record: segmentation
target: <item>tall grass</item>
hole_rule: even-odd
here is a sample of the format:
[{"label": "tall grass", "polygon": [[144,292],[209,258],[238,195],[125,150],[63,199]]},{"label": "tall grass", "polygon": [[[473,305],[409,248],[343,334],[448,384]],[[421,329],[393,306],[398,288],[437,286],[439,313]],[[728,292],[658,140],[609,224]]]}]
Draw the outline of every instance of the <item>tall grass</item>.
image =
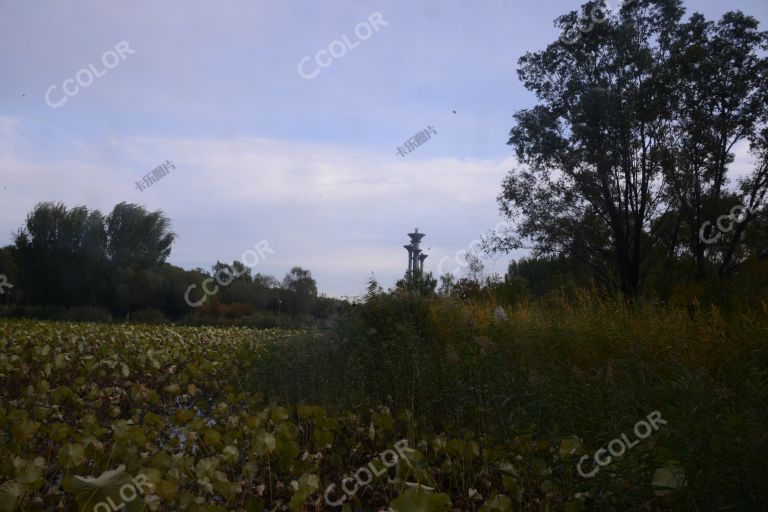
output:
[{"label": "tall grass", "polygon": [[413,439],[444,434],[454,438],[511,440],[527,434],[553,445],[570,436],[580,437],[589,455],[632,427],[652,411],[660,411],[667,424],[631,453],[617,461],[591,481],[577,480],[567,485],[604,497],[603,507],[643,508],[656,500],[649,483],[654,469],[674,460],[685,471],[687,486],[678,494],[680,510],[757,510],[768,505],[768,429],[766,425],[768,402],[768,318],[764,304],[724,314],[716,309],[682,308],[652,304],[632,306],[585,293],[570,301],[563,298],[504,309],[506,320],[495,313],[497,305],[489,301],[470,303],[446,299],[426,299],[405,295],[379,295],[358,306],[334,333],[289,337],[244,360],[241,378],[249,386],[288,403],[317,403],[333,410],[365,411],[385,406],[409,419]]}]

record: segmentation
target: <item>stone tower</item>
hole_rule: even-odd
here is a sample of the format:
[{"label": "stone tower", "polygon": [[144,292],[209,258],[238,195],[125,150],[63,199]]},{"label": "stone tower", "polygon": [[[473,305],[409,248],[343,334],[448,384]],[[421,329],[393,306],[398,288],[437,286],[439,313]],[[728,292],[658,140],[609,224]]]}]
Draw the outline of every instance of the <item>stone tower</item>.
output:
[{"label": "stone tower", "polygon": [[420,241],[426,235],[423,233],[419,233],[418,228],[415,228],[414,232],[408,234],[411,240],[410,244],[403,246],[408,252],[408,272],[412,274],[416,272],[423,274],[423,269],[424,261],[429,255],[423,254],[420,248]]}]

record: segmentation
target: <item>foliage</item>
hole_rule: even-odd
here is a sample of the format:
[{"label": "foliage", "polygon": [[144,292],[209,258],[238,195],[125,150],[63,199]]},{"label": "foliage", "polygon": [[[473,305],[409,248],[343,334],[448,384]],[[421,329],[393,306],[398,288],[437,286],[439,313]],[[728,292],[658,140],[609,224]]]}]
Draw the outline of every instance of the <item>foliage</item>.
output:
[{"label": "foliage", "polygon": [[[459,510],[498,509],[511,500],[514,510],[630,510],[648,507],[663,510],[762,509],[768,501],[762,482],[768,477],[761,456],[768,448],[763,432],[768,402],[768,387],[760,372],[768,363],[764,348],[768,319],[768,304],[744,304],[727,314],[714,308],[664,306],[653,302],[632,306],[578,290],[574,301],[552,295],[545,301],[523,302],[496,315],[497,305],[486,300],[464,301],[382,293],[357,306],[336,331],[326,336],[284,338],[251,358],[240,378],[245,388],[295,404],[315,403],[330,411],[347,411],[359,417],[382,411],[395,420],[391,425],[372,414],[372,436],[399,430],[420,449],[426,464],[421,483],[449,496]],[[577,475],[576,462],[624,434],[633,438],[633,425],[657,409],[668,423],[590,480]],[[676,487],[660,490],[662,482],[675,482]]]},{"label": "foliage", "polygon": [[[523,302],[499,315],[493,302],[378,293],[354,307],[337,329],[328,332],[52,323],[24,320],[0,320],[0,479],[0,507],[5,510],[75,509],[83,491],[125,475],[145,475],[152,486],[138,499],[155,510],[324,510],[323,492],[405,438],[413,449],[396,467],[359,490],[352,502],[366,510],[441,510],[448,504],[458,510],[623,510],[644,508],[691,510],[712,508],[761,509],[766,502],[764,453],[768,446],[763,435],[768,389],[758,370],[768,365],[764,347],[768,305],[759,310],[743,308],[726,316],[717,311],[606,302],[582,292],[577,302]],[[631,435],[634,423],[658,409],[668,424],[591,479],[579,477],[575,463],[624,433]]]},{"label": "foliage", "polygon": [[[686,22],[680,0],[636,0],[606,20],[576,44],[553,43],[540,51],[527,53],[519,61],[519,74],[526,87],[537,95],[538,105],[517,112],[509,140],[523,166],[508,173],[498,199],[502,213],[516,222],[513,236],[496,236],[487,242],[495,249],[504,251],[531,243],[537,255],[563,253],[581,262],[600,285],[635,298],[672,260],[689,261],[689,273],[703,279],[714,266],[722,277],[739,269],[743,263],[763,257],[765,244],[748,243],[744,232],[758,217],[751,214],[712,249],[699,239],[699,227],[725,213],[739,199],[727,188],[734,147],[741,142],[750,142],[757,166],[739,183],[745,206],[754,204],[757,191],[768,183],[765,146],[768,88],[767,33],[759,31],[757,20],[740,12],[727,12],[716,24],[696,13]],[[580,21],[576,11],[558,18],[558,26],[569,29]],[[599,2],[587,2],[581,10],[587,16]]]},{"label": "foliage", "polygon": [[[170,230],[170,220],[160,211],[151,212],[136,204],[119,203],[106,218],[97,210],[89,211],[84,205],[68,209],[62,203],[38,203],[28,215],[24,226],[14,234],[14,245],[0,249],[0,272],[14,287],[0,296],[0,304],[14,306],[4,313],[25,317],[82,320],[132,319],[156,323],[187,317],[186,322],[213,325],[262,325],[267,327],[312,321],[309,317],[327,319],[333,317],[345,303],[318,294],[316,283],[309,271],[296,266],[288,272],[281,283],[271,276],[255,274],[239,260],[229,264],[217,262],[208,273],[200,269],[188,271],[167,263],[175,236]],[[195,309],[186,302],[186,293],[192,285],[196,301],[204,280],[215,277],[228,284],[219,286],[216,294],[205,301],[202,307]],[[75,316],[87,308],[108,310],[104,316]],[[190,312],[197,318],[189,321]]]},{"label": "foliage", "polygon": [[428,296],[434,294],[437,285],[437,281],[433,276],[431,272],[423,273],[417,270],[415,271],[406,271],[404,277],[396,282],[395,289],[401,292],[409,293],[413,293],[420,296]]}]

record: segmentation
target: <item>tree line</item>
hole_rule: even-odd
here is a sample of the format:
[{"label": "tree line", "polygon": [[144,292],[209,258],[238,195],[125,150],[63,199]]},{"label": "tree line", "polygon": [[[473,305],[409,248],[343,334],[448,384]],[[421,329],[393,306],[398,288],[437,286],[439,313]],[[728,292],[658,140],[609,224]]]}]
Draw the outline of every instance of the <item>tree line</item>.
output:
[{"label": "tree line", "polygon": [[[116,320],[134,317],[154,321],[186,319],[200,323],[219,323],[245,317],[264,325],[276,324],[282,315],[286,320],[310,317],[326,318],[340,307],[341,302],[319,295],[310,271],[296,266],[281,279],[255,272],[240,262],[224,263],[217,261],[209,273],[202,269],[186,270],[166,262],[177,234],[171,232],[171,221],[160,211],[149,211],[138,205],[121,202],[108,215],[82,206],[68,208],[62,203],[44,202],[36,205],[26,218],[25,225],[13,234],[13,243],[0,249],[0,272],[13,287],[0,296],[0,302],[22,315],[31,310],[45,316],[45,311],[90,308],[103,311]],[[201,299],[195,296],[194,307],[184,298],[191,288],[199,287],[207,279],[225,282],[226,286],[217,286],[216,293]],[[221,276],[231,276],[223,281]]]}]

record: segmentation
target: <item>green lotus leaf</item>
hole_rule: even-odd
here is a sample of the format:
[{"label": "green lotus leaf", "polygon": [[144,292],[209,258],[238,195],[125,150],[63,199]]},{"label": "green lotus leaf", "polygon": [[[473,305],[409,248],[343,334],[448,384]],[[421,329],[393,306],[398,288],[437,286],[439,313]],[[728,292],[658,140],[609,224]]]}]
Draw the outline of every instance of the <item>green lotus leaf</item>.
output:
[{"label": "green lotus leaf", "polygon": [[164,421],[162,417],[148,410],[144,415],[143,419],[143,423],[149,426],[160,427],[164,426]]},{"label": "green lotus leaf", "polygon": [[162,451],[157,453],[151,458],[151,462],[152,466],[161,468],[165,469],[169,469],[174,466],[174,462],[171,457],[167,452]]},{"label": "green lotus leaf", "polygon": [[298,435],[299,431],[296,425],[290,422],[283,422],[278,425],[275,430],[275,437],[280,440],[285,441],[290,441],[294,442],[298,441]]},{"label": "green lotus leaf", "polygon": [[556,494],[557,488],[553,481],[549,480],[543,480],[539,487],[542,492],[546,495]]},{"label": "green lotus leaf", "polygon": [[305,473],[294,484],[297,488],[296,492],[292,495],[290,502],[291,510],[296,512],[304,510],[304,503],[307,498],[319,489],[319,479],[317,475]]},{"label": "green lotus leaf", "polygon": [[315,492],[319,489],[319,478],[316,474],[303,473],[298,480],[299,491],[308,493],[307,495],[311,494]]},{"label": "green lotus leaf", "polygon": [[304,503],[306,501],[306,497],[302,492],[297,492],[292,495],[289,502],[290,510],[293,512],[299,512],[305,510]]},{"label": "green lotus leaf", "polygon": [[254,442],[254,447],[258,455],[266,456],[275,452],[276,448],[276,439],[274,435],[262,429],[255,437]]},{"label": "green lotus leaf", "polygon": [[414,488],[407,491],[390,503],[390,508],[396,512],[429,512],[450,511],[452,504],[450,498],[447,494],[435,493],[430,493],[418,488]]},{"label": "green lotus leaf", "polygon": [[435,452],[438,453],[445,451],[447,444],[447,440],[444,435],[440,435],[435,437],[432,442],[432,447]]},{"label": "green lotus leaf", "polygon": [[217,446],[221,444],[221,440],[222,436],[219,432],[213,429],[208,429],[205,433],[203,439],[207,446]]},{"label": "green lotus leaf", "polygon": [[319,420],[325,418],[327,414],[324,408],[320,406],[314,405],[298,405],[297,408],[297,413],[300,418],[305,419],[310,419]]},{"label": "green lotus leaf", "polygon": [[578,453],[582,446],[581,440],[576,436],[571,436],[561,440],[559,448],[559,454],[561,458],[570,457]]},{"label": "green lotus leaf", "polygon": [[232,430],[239,430],[240,421],[240,417],[238,416],[231,415],[227,417],[226,424],[226,429],[231,431]]},{"label": "green lotus leaf", "polygon": [[228,445],[222,451],[222,459],[227,462],[232,463],[236,463],[239,459],[239,452],[236,446]]},{"label": "green lotus leaf", "polygon": [[274,422],[278,422],[287,420],[290,416],[288,410],[283,407],[273,406],[271,409],[271,418]]},{"label": "green lotus leaf", "polygon": [[479,512],[514,512],[513,504],[512,500],[508,497],[502,494],[498,494],[492,499],[484,504],[479,510]]},{"label": "green lotus leaf", "polygon": [[167,384],[164,388],[165,393],[166,393],[172,396],[177,396],[181,393],[181,389],[179,385],[175,383]]},{"label": "green lotus leaf", "polygon": [[43,480],[42,477],[46,468],[46,460],[42,457],[38,457],[31,461],[28,461],[19,457],[15,457],[14,460],[16,479],[22,483],[30,485],[31,488],[35,489],[41,485]]},{"label": "green lotus leaf", "polygon": [[153,485],[157,485],[161,481],[163,472],[157,468],[150,467],[143,470],[142,473],[144,477],[149,483]]},{"label": "green lotus leaf", "polygon": [[674,491],[684,486],[686,481],[684,469],[677,465],[674,461],[670,461],[663,467],[656,470],[653,475],[651,485],[660,489],[654,491],[657,496],[662,496]]},{"label": "green lotus leaf", "polygon": [[220,461],[215,457],[210,457],[199,460],[195,468],[195,473],[199,478],[210,477],[218,467]]},{"label": "green lotus leaf", "polygon": [[43,395],[47,394],[50,388],[50,383],[46,380],[42,380],[37,382],[35,386],[35,392],[39,395]]},{"label": "green lotus leaf", "polygon": [[318,445],[323,446],[331,443],[333,439],[333,435],[331,431],[321,428],[316,428],[313,433],[314,440]]},{"label": "green lotus leaf", "polygon": [[282,462],[287,463],[298,457],[301,451],[300,447],[297,442],[281,438],[277,438],[276,443],[276,448],[275,452]]},{"label": "green lotus leaf", "polygon": [[371,422],[375,425],[385,431],[392,431],[394,427],[394,423],[392,418],[390,414],[386,413],[382,413],[372,412]]},{"label": "green lotus leaf", "polygon": [[65,444],[58,450],[57,459],[59,463],[63,468],[68,469],[79,466],[86,461],[84,446],[79,444]]},{"label": "green lotus leaf", "polygon": [[179,484],[174,481],[162,480],[156,484],[154,492],[156,494],[165,500],[170,501],[178,495],[179,491]]},{"label": "green lotus leaf", "polygon": [[17,510],[20,505],[25,493],[25,487],[21,482],[14,480],[9,480],[0,485],[0,512],[13,512]]},{"label": "green lotus leaf", "polygon": [[178,409],[175,413],[175,417],[176,421],[180,424],[184,424],[188,422],[194,418],[194,411],[187,409]]}]

